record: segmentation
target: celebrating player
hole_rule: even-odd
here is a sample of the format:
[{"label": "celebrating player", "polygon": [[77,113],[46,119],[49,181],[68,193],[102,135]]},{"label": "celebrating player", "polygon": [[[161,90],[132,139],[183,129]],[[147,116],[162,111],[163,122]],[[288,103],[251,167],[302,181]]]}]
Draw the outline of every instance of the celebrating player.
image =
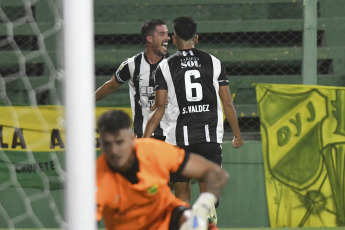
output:
[{"label": "celebrating player", "polygon": [[[102,115],[98,120],[98,125],[103,153],[97,160],[97,221],[103,216],[107,230],[135,229],[186,230],[192,229],[196,230],[217,229],[214,225],[208,223],[207,215],[216,201],[228,178],[228,174],[218,165],[198,155],[179,148],[162,141],[149,138],[136,138],[131,132],[131,122],[129,116],[122,111],[110,110]],[[191,209],[187,203],[175,197],[167,184],[170,172],[174,172],[188,178],[194,178],[204,183],[204,191],[199,197]]]},{"label": "celebrating player", "polygon": [[[168,34],[168,30],[166,25],[161,19],[150,19],[152,20],[145,21],[141,29],[141,35],[145,43],[146,50],[126,60],[121,64],[112,78],[96,90],[95,95],[97,101],[109,95],[117,89],[122,84],[128,81],[133,118],[133,124],[134,132],[138,137],[142,137],[145,126],[149,116],[151,107],[154,101],[154,83],[153,74],[159,64],[167,55],[167,48],[170,38]],[[158,139],[165,140],[165,135],[162,130],[167,126],[167,122],[163,119],[154,132],[154,137]]]},{"label": "celebrating player", "polygon": [[[191,18],[185,17],[180,17],[174,20],[174,29],[173,44],[177,46],[178,50],[175,54],[161,62],[158,67],[155,75],[156,101],[156,108],[148,122],[144,133],[144,137],[150,137],[165,113],[168,117],[170,124],[167,135],[166,142],[179,146],[189,151],[197,153],[221,166],[222,158],[222,150],[221,145],[223,137],[223,116],[222,105],[227,119],[231,126],[234,136],[232,143],[235,148],[241,147],[243,143],[238,123],[236,112],[230,94],[227,77],[226,78],[225,69],[219,60],[213,56],[194,48],[198,41],[198,36],[196,32],[197,25]],[[175,190],[175,195],[185,201],[189,202],[191,196],[189,179],[181,177],[180,175],[172,174],[171,181]],[[205,184],[202,182],[199,183],[201,193],[205,191]],[[216,222],[216,216],[215,209],[209,218]],[[165,102],[168,98],[169,103],[165,112]]]}]

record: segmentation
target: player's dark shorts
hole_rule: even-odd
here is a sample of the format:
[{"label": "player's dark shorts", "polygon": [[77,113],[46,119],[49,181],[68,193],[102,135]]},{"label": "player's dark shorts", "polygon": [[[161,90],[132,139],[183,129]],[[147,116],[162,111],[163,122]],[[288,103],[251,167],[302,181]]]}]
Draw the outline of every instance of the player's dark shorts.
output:
[{"label": "player's dark shorts", "polygon": [[[222,149],[221,144],[211,142],[213,143],[200,143],[192,145],[186,146],[178,146],[192,153],[196,153],[215,163],[219,165],[221,165],[222,159]],[[174,173],[170,173],[170,182],[182,182],[189,181],[189,179],[183,177],[178,174]]]}]

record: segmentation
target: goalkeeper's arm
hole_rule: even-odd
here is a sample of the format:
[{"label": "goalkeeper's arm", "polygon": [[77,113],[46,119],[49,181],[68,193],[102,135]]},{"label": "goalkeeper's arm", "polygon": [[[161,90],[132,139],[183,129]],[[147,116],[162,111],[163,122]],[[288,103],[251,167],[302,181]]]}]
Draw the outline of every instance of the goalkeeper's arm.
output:
[{"label": "goalkeeper's arm", "polygon": [[194,178],[201,182],[205,185],[204,192],[207,192],[213,194],[217,197],[219,196],[222,190],[225,186],[229,176],[227,172],[218,165],[212,162],[197,154],[191,153],[188,160],[186,164],[181,172],[181,175],[188,178]]},{"label": "goalkeeper's arm", "polygon": [[198,155],[194,154],[190,154],[190,156],[184,168],[181,172],[181,175],[188,178],[194,178],[205,184],[204,192],[200,194],[200,195],[192,207],[191,213],[187,216],[187,220],[184,222],[180,228],[180,230],[187,230],[191,229],[196,230],[203,229],[207,229],[208,223],[207,217],[217,201],[220,194],[222,190],[225,186],[229,176],[227,172],[218,165]]}]

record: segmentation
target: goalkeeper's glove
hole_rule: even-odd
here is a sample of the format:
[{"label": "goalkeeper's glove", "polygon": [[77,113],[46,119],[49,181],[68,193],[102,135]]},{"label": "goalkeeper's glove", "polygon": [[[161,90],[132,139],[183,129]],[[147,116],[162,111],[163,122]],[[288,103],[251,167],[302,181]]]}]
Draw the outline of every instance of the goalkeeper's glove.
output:
[{"label": "goalkeeper's glove", "polygon": [[180,230],[207,230],[209,222],[208,221],[208,216],[209,214],[217,200],[217,198],[214,194],[207,192],[201,194],[192,207],[190,214],[187,218],[187,221],[186,221],[181,225]]}]

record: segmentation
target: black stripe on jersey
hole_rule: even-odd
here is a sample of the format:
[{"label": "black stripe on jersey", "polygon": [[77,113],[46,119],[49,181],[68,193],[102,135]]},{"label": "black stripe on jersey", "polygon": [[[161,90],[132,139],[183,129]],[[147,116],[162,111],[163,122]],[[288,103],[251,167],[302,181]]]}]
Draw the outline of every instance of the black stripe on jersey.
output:
[{"label": "black stripe on jersey", "polygon": [[129,68],[127,64],[128,63],[128,59],[122,63],[115,73],[115,81],[116,79],[117,83],[122,84],[128,80],[129,80],[130,74]]},{"label": "black stripe on jersey", "polygon": [[[150,85],[153,89],[155,87],[155,83],[154,78],[156,70],[157,67],[159,63],[155,63],[157,64],[150,64],[150,72],[149,87]],[[163,136],[163,130],[160,125],[160,124],[160,122],[154,132],[154,136]],[[154,100],[155,97],[153,96],[154,97],[148,99]]]},{"label": "black stripe on jersey", "polygon": [[[217,113],[218,112],[214,113],[214,121],[216,121],[212,123],[208,126],[210,138],[210,142],[214,142],[217,143],[217,133],[218,117]],[[209,89],[210,98],[211,97],[212,97],[215,103],[213,104],[212,102],[212,110],[210,107],[210,110],[215,111],[217,111],[217,96],[219,92],[216,92],[216,91],[213,85],[213,76],[215,71],[214,67],[216,66],[212,65],[212,83],[211,82],[212,88]],[[212,64],[212,60],[211,56],[207,55],[209,56],[211,60],[210,61]],[[211,105],[210,106],[211,108]]]},{"label": "black stripe on jersey", "polygon": [[161,66],[158,66],[157,70],[156,68],[155,79],[155,90],[167,90],[168,88],[167,83],[164,79],[164,77],[162,71]]},{"label": "black stripe on jersey", "polygon": [[[143,135],[143,119],[142,108],[138,103],[139,100],[140,102],[140,92],[139,81],[134,80],[135,90],[136,92],[134,97],[135,107],[134,112],[135,110],[134,119],[134,123],[133,121],[134,129],[134,133],[140,137]],[[135,67],[133,76],[138,76],[140,72],[140,69],[141,61],[143,53],[140,53],[135,59]]]}]

